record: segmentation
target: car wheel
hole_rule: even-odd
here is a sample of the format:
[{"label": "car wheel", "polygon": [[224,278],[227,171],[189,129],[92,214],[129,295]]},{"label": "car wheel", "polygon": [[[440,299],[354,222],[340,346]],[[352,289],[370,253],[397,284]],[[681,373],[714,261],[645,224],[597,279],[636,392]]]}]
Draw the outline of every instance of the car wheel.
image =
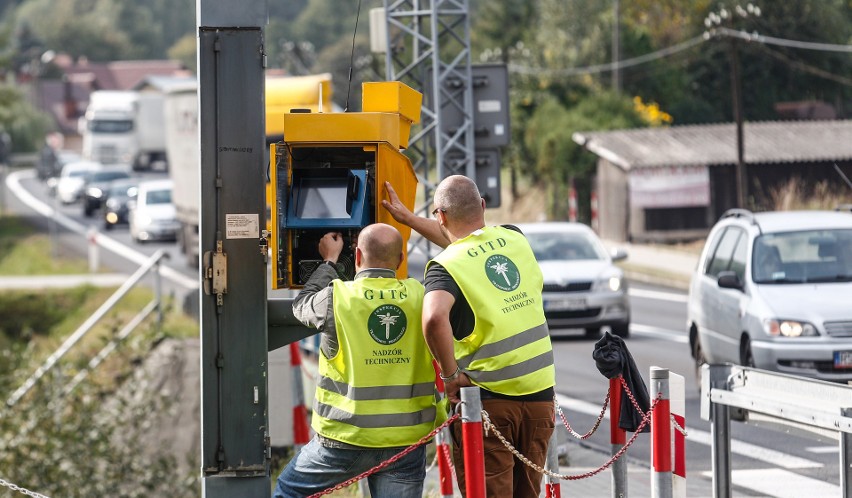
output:
[{"label": "car wheel", "polygon": [[598,338],[600,335],[600,327],[588,327],[586,328],[585,329],[585,337],[590,338]]},{"label": "car wheel", "polygon": [[618,323],[611,326],[612,333],[617,336],[623,338],[628,338],[630,335],[629,326],[629,322],[625,322],[621,323]]},{"label": "car wheel", "polygon": [[755,363],[750,344],[750,339],[746,335],[742,341],[740,349],[740,361],[743,366],[750,367],[755,367]]},{"label": "car wheel", "polygon": [[83,212],[84,216],[87,217],[91,217],[93,213],[93,211],[88,205],[84,205]]}]

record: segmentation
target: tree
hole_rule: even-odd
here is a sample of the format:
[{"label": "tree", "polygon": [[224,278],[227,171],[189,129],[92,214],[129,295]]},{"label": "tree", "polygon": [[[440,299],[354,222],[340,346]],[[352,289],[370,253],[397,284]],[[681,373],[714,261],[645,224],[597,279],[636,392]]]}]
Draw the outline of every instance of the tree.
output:
[{"label": "tree", "polygon": [[22,91],[15,86],[0,84],[0,129],[4,129],[9,133],[12,143],[12,151],[17,152],[35,151],[42,143],[46,132],[50,129],[51,118],[39,111],[27,101]]}]

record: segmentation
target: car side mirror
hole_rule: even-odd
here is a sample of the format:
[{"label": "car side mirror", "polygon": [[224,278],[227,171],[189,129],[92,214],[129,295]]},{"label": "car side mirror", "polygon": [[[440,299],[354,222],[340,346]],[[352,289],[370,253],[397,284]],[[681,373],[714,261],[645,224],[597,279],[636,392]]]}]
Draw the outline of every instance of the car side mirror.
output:
[{"label": "car side mirror", "polygon": [[737,274],[733,271],[723,271],[718,274],[718,278],[717,282],[719,287],[722,288],[734,289],[742,291],[744,286],[742,281]]},{"label": "car side mirror", "polygon": [[611,249],[610,255],[613,262],[622,261],[627,259],[628,253],[623,249],[619,248]]}]

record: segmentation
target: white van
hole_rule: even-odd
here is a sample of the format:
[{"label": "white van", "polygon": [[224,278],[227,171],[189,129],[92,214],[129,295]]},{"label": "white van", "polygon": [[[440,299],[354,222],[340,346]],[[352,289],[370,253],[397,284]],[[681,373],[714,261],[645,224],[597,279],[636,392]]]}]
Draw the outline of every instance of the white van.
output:
[{"label": "white van", "polygon": [[173,183],[171,179],[146,181],[139,184],[136,201],[131,205],[129,217],[129,228],[132,239],[138,243],[142,243],[153,240],[175,240],[178,227],[174,205],[172,201]]}]

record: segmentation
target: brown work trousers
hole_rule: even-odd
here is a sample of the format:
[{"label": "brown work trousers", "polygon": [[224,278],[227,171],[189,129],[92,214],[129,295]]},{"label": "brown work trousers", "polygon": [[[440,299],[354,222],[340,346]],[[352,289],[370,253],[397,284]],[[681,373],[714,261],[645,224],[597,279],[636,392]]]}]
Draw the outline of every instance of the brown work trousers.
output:
[{"label": "brown work trousers", "polygon": [[[544,467],[550,437],[554,429],[554,405],[552,401],[535,401],[529,402],[498,399],[482,399],[482,405],[494,426],[518,451],[540,467]],[[492,432],[483,440],[486,481],[486,490],[488,498],[509,497],[509,489],[513,498],[538,498],[540,490],[542,474],[534,470],[515,457]],[[465,497],[465,480],[462,437],[462,423],[458,420],[452,424],[453,448],[453,459],[460,491]]]}]

